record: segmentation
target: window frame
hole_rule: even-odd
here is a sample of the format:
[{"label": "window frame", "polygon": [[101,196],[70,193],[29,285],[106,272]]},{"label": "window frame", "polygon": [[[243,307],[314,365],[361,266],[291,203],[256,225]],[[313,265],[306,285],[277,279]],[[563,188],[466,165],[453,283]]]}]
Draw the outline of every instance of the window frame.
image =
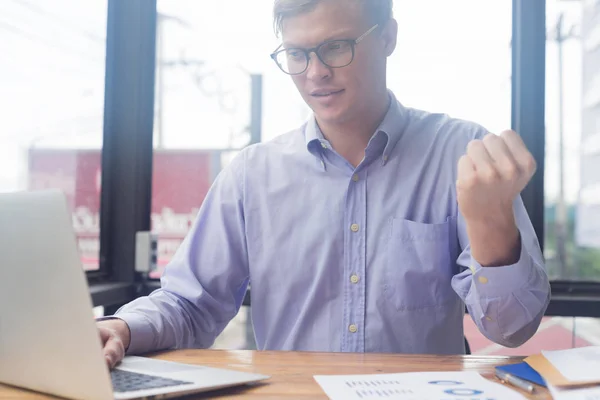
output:
[{"label": "window frame", "polygon": [[115,308],[134,299],[139,292],[140,280],[135,271],[135,242],[136,232],[150,229],[155,72],[156,52],[156,23],[157,15],[156,0],[108,0],[107,23],[104,115],[102,158],[102,177],[100,211],[100,270],[87,273],[90,291],[94,305]]},{"label": "window frame", "polygon": [[[546,0],[513,0],[512,93],[512,129],[519,133],[537,162],[537,171],[529,184],[522,193],[522,198],[543,250],[544,247],[545,215],[544,183],[545,163],[545,140],[546,130],[545,113],[546,31]],[[600,282],[573,281],[551,280],[552,297],[546,315],[565,316],[600,317]]]}]

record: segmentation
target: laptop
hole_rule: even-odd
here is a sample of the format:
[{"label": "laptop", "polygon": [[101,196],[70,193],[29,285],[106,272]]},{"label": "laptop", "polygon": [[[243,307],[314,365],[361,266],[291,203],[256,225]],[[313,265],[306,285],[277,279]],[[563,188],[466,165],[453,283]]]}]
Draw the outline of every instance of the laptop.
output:
[{"label": "laptop", "polygon": [[93,400],[151,398],[167,398],[252,383],[270,378],[264,375],[129,356],[113,371],[109,371],[102,353],[102,346],[93,315],[91,298],[77,248],[66,198],[60,191],[46,191],[0,194],[0,382],[10,385],[67,398]]}]

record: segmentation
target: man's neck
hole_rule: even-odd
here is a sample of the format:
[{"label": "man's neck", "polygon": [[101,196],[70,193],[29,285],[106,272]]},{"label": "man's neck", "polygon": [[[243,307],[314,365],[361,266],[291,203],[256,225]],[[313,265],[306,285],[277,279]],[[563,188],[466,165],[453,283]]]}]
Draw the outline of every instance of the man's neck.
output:
[{"label": "man's neck", "polygon": [[341,123],[328,123],[325,121],[321,121],[316,117],[320,129],[324,137],[328,140],[335,151],[343,157],[355,167],[364,159],[365,151],[369,141],[384,118],[390,105],[390,100],[386,93],[385,98],[367,112]]}]

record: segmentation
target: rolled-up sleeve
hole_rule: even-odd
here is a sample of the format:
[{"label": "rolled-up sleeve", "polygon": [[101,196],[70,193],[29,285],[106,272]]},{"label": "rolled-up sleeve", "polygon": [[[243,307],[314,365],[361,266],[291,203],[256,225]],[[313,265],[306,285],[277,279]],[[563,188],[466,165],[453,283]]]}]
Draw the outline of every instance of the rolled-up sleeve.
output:
[{"label": "rolled-up sleeve", "polygon": [[550,287],[540,247],[532,225],[520,197],[514,201],[515,217],[520,234],[521,248],[519,260],[513,265],[494,267],[483,267],[472,257],[464,219],[460,215],[457,223],[459,240],[462,250],[457,262],[463,271],[453,277],[452,284],[454,289],[466,304],[469,314],[482,333],[489,339],[501,345],[509,347],[517,347],[532,337],[537,330],[550,300]]},{"label": "rolled-up sleeve", "polygon": [[119,309],[115,315],[127,323],[131,332],[131,341],[126,354],[138,354],[157,350],[175,348],[206,348],[211,346],[218,335],[238,312],[244,297],[249,280],[247,251],[243,205],[245,167],[243,151],[218,176],[203,202],[193,226],[173,258],[166,268],[161,279],[161,287],[148,296],[139,298]]}]

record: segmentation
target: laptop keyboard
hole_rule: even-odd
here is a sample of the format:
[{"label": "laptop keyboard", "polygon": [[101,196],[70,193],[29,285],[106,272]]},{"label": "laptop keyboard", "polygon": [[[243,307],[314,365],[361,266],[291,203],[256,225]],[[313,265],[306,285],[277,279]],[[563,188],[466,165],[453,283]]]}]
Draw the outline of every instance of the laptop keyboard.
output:
[{"label": "laptop keyboard", "polygon": [[144,390],[175,386],[186,384],[190,384],[193,382],[187,382],[143,374],[117,369],[111,371],[111,376],[114,392],[127,392],[139,390]]}]

